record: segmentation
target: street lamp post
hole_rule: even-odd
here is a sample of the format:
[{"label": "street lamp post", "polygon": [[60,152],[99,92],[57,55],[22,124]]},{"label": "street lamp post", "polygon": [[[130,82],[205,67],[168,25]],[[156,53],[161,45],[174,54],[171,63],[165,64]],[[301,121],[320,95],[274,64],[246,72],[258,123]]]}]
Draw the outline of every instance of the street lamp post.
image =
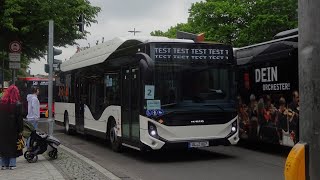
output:
[{"label": "street lamp post", "polygon": [[54,31],[54,24],[53,20],[49,20],[49,31],[48,50],[48,55],[49,73],[48,92],[48,113],[49,129],[49,133],[47,134],[52,135],[53,133],[53,125],[54,121],[52,118],[52,111],[53,93],[53,43],[54,39],[53,35]]},{"label": "street lamp post", "polygon": [[5,75],[4,72],[4,59],[2,59],[2,73],[1,71],[2,75],[2,93],[4,90],[4,78],[5,80],[4,75]]},{"label": "street lamp post", "polygon": [[62,63],[61,62],[60,60],[55,60],[53,56],[58,55],[62,53],[62,50],[54,48],[53,46],[54,38],[54,24],[53,20],[50,20],[49,23],[49,31],[48,50],[48,72],[49,76],[48,89],[48,112],[49,130],[49,135],[52,135],[53,131],[53,128],[54,120],[52,116],[53,114],[52,110],[53,98],[53,66],[54,62],[58,63]]}]

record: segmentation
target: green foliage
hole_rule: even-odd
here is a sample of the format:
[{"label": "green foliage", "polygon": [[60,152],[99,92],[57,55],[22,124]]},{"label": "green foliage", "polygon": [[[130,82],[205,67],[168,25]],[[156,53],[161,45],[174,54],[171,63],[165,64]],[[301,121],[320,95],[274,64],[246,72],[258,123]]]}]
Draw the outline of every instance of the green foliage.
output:
[{"label": "green foliage", "polygon": [[175,32],[182,29],[187,32],[194,33],[205,33],[206,41],[214,41],[233,45],[234,46],[244,46],[272,39],[274,35],[281,31],[296,28],[298,24],[297,7],[298,9],[297,0],[285,0],[287,1],[279,0],[208,0],[194,3],[193,3],[189,11],[189,19],[187,24],[178,24],[165,32],[157,31],[152,32],[151,35],[160,35],[170,37],[175,37]]},{"label": "green foliage", "polygon": [[185,23],[180,23],[175,26],[170,27],[167,31],[168,32],[163,32],[159,30],[158,30],[151,32],[151,35],[154,36],[163,36],[172,38],[176,37],[176,32],[179,31],[190,32],[194,32],[191,26],[189,25],[191,24]]},{"label": "green foliage", "polygon": [[[0,69],[2,69],[3,64],[5,68],[4,67],[5,80],[7,81],[11,80],[12,76],[12,74],[11,76],[12,70],[6,67],[9,67],[9,60],[8,53],[3,51],[1,52],[0,50]],[[21,65],[21,69],[27,69],[30,62],[30,61],[26,55],[22,54],[20,63]],[[22,70],[16,72],[18,76],[23,76],[23,77],[27,75],[27,72]]]},{"label": "green foliage", "polygon": [[165,32],[164,34],[164,32],[159,30],[154,30],[156,31],[151,32],[151,36],[167,36]]},{"label": "green foliage", "polygon": [[8,52],[8,44],[13,40],[19,40],[22,45],[22,53],[27,65],[30,63],[31,59],[38,59],[44,56],[47,50],[48,38],[48,21],[52,19],[54,22],[54,45],[59,46],[74,45],[76,40],[85,38],[89,32],[79,33],[78,30],[77,22],[80,14],[84,14],[85,24],[87,26],[97,22],[95,19],[101,8],[92,6],[88,0],[12,0],[2,0],[0,3],[0,52]]},{"label": "green foliage", "polygon": [[243,28],[239,37],[236,42],[237,44],[242,45],[246,45],[266,41],[271,39],[276,34],[282,31],[295,28],[298,26],[298,16],[297,12],[298,6],[298,0],[288,0],[284,1],[280,0],[251,0],[252,2],[250,6],[248,6],[252,9],[248,12],[251,14],[247,19],[245,28]]}]

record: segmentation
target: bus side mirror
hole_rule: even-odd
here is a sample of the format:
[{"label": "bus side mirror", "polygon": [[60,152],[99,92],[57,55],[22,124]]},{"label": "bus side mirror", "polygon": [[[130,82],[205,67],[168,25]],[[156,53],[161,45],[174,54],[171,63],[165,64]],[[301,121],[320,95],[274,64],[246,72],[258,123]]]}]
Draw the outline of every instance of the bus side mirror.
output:
[{"label": "bus side mirror", "polygon": [[136,57],[139,62],[140,69],[141,75],[141,79],[147,84],[153,84],[154,79],[153,81],[154,64],[153,60],[146,54],[144,53],[138,53],[137,52]]}]

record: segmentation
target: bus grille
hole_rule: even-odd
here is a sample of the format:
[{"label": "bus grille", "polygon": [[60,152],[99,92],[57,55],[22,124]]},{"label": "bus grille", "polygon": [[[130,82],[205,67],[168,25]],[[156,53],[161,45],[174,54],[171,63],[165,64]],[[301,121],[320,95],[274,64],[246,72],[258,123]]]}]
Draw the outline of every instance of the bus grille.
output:
[{"label": "bus grille", "polygon": [[219,124],[223,124],[227,123],[236,117],[237,114],[234,112],[215,112],[213,113],[171,113],[167,115],[162,116],[161,119],[163,120],[163,124],[169,126],[180,126],[199,125],[208,125]]}]

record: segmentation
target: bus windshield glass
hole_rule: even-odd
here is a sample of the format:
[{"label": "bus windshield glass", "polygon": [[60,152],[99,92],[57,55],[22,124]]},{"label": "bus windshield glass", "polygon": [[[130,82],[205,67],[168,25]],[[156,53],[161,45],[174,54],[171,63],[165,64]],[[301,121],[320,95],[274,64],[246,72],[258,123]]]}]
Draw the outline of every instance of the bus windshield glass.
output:
[{"label": "bus windshield glass", "polygon": [[39,93],[38,98],[40,102],[48,102],[48,83],[47,81],[43,81],[38,83],[41,85],[37,87],[39,87]]},{"label": "bus windshield glass", "polygon": [[210,100],[226,100],[230,99],[230,87],[231,73],[228,69],[224,68],[206,67],[201,67],[186,65],[179,65],[175,66],[170,65],[166,66],[160,66],[156,67],[155,84],[155,90],[156,94],[160,99],[163,105],[181,102],[182,101],[191,101],[195,103],[201,103],[210,102]]},{"label": "bus windshield glass", "polygon": [[41,104],[42,103],[47,103],[48,101],[48,80],[46,79],[35,78],[31,77],[33,78],[21,78],[17,81],[17,85],[19,88],[21,92],[21,96],[25,99],[28,94],[32,94],[31,90],[33,86],[35,86],[39,88],[39,93],[38,98]]},{"label": "bus windshield glass", "polygon": [[155,45],[153,53],[153,56],[155,60],[155,68],[154,73],[155,95],[157,99],[161,100],[161,105],[163,106],[180,103],[180,102],[203,103],[211,103],[217,100],[228,100],[232,99],[233,83],[234,79],[232,51],[229,46],[221,45],[194,44],[190,45],[188,44],[176,46],[175,45],[164,45]]}]

